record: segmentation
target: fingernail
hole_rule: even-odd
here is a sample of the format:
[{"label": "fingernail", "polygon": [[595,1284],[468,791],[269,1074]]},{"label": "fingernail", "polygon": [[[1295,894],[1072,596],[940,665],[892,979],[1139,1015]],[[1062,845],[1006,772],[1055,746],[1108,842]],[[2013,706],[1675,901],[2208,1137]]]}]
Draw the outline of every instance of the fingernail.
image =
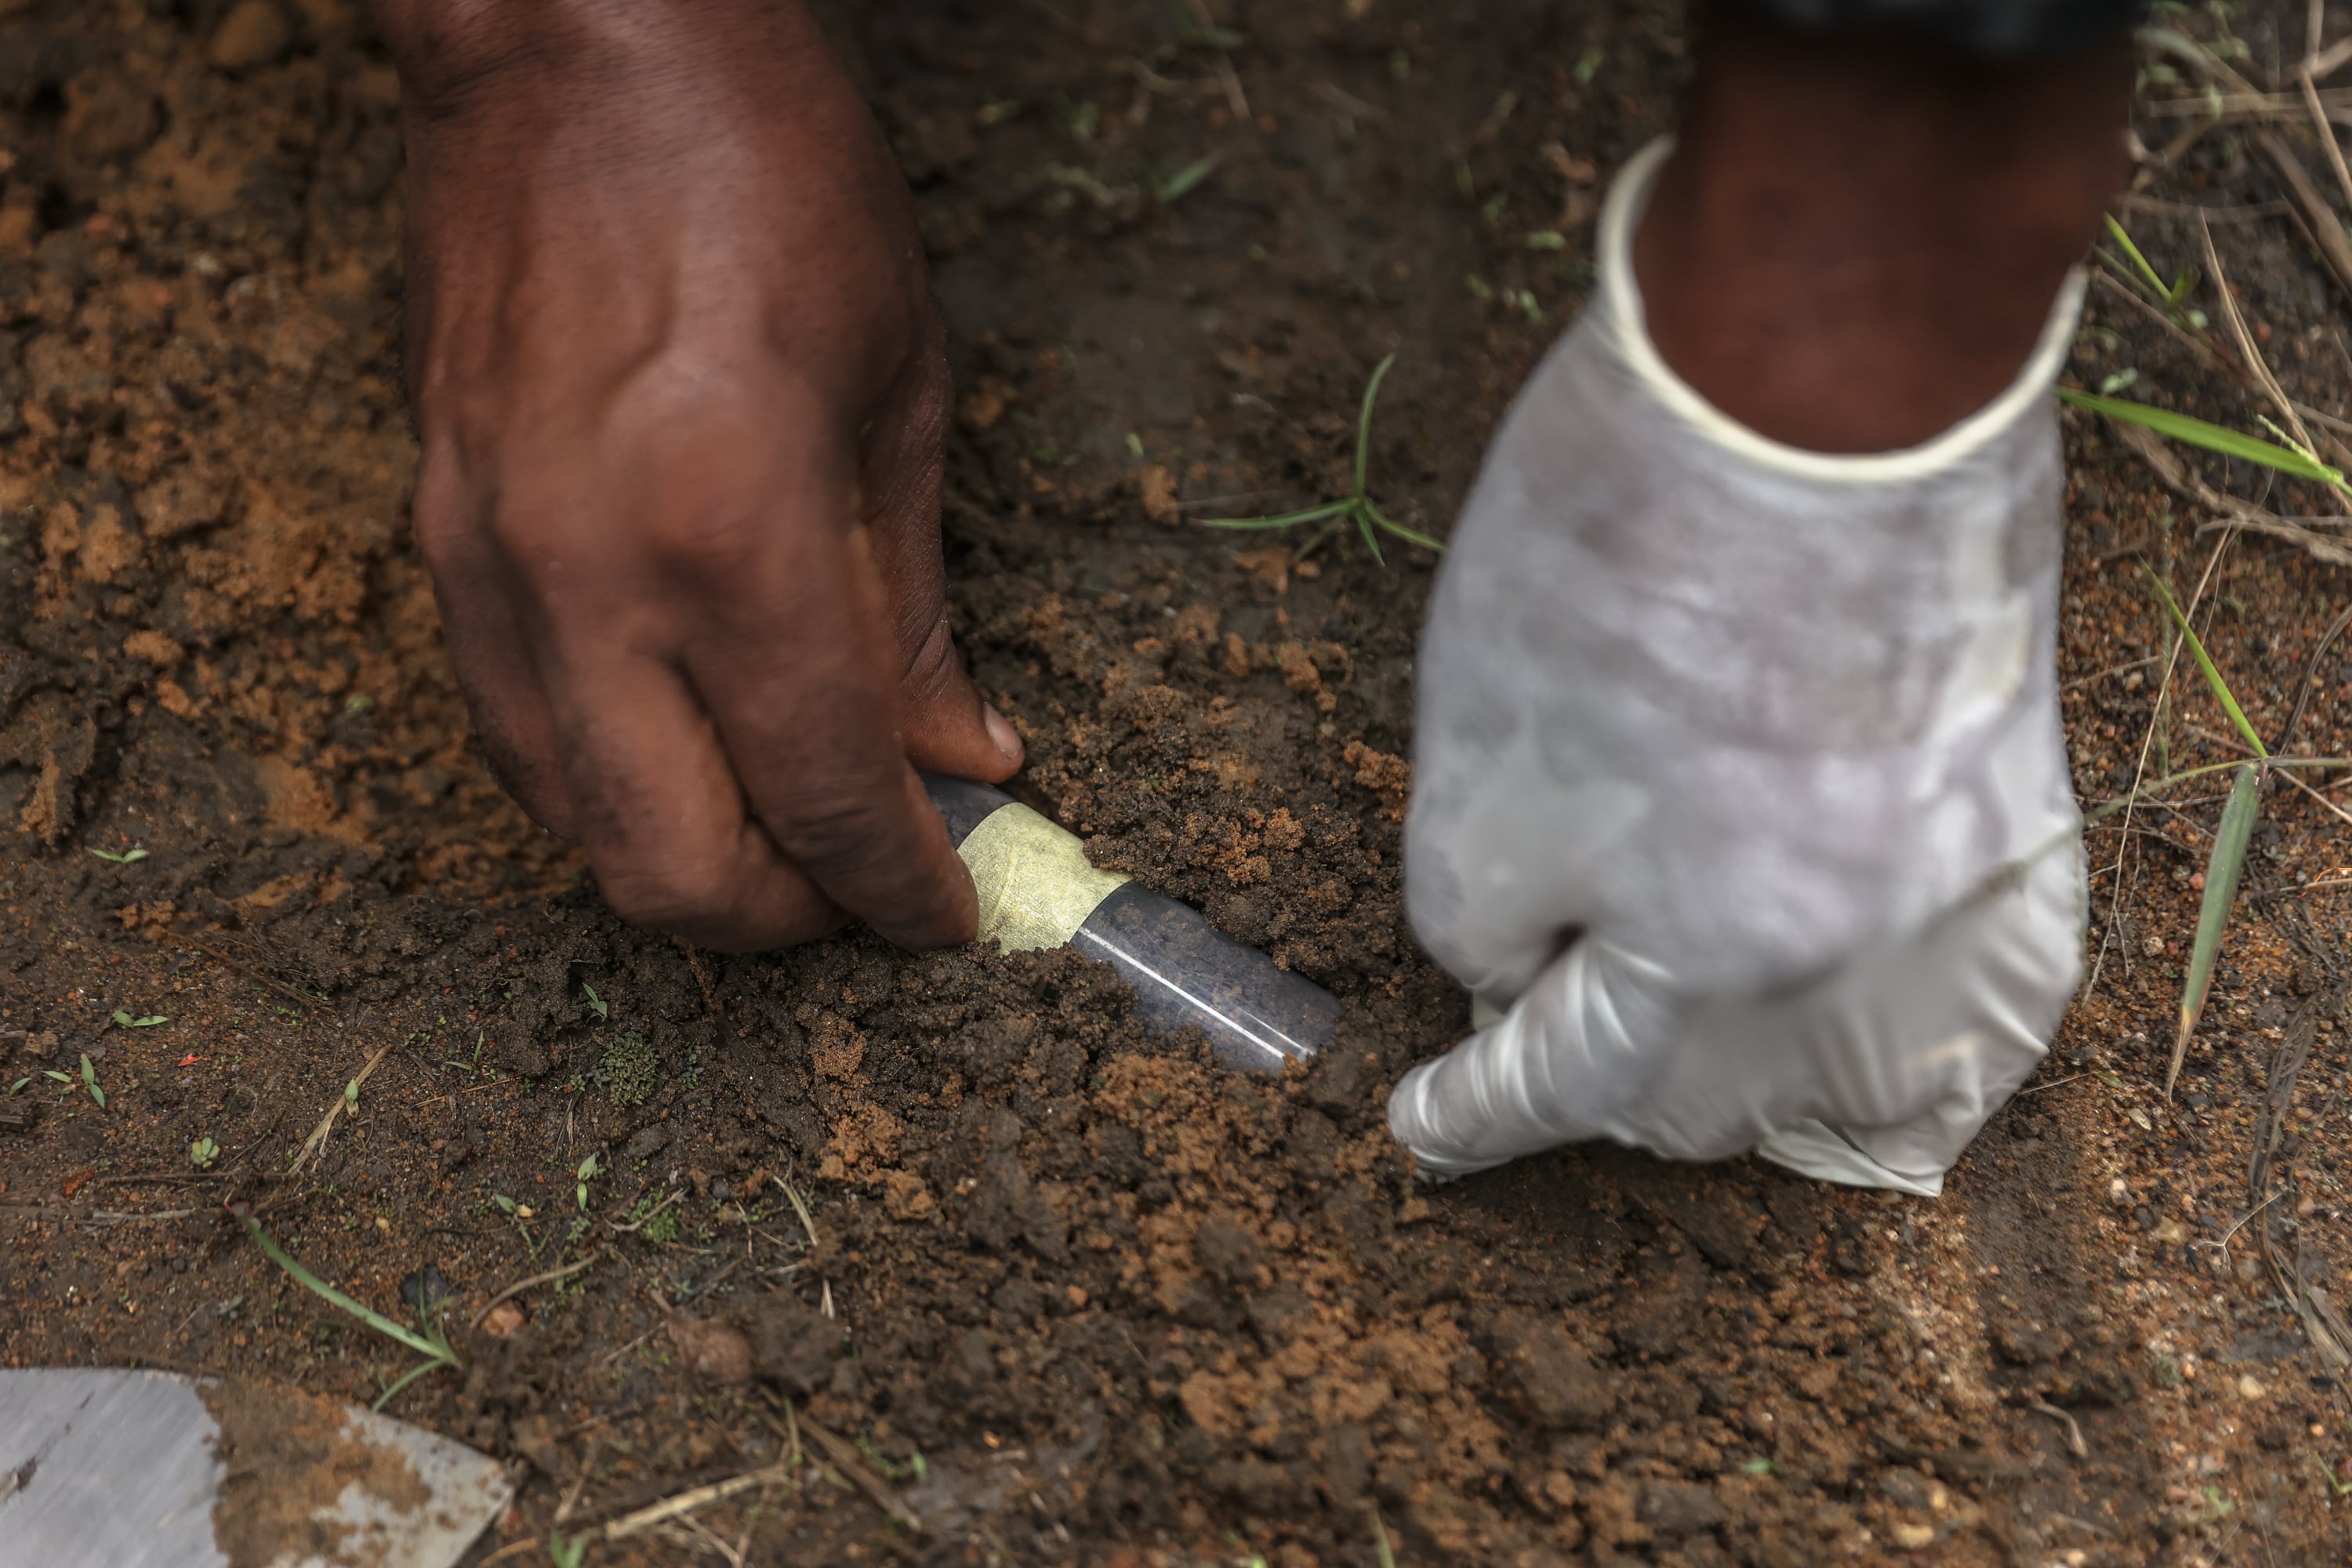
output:
[{"label": "fingernail", "polygon": [[1023,758],[1024,749],[1022,740],[1010,721],[991,704],[983,703],[984,723],[992,741],[1002,754],[1009,761],[1017,763]]}]

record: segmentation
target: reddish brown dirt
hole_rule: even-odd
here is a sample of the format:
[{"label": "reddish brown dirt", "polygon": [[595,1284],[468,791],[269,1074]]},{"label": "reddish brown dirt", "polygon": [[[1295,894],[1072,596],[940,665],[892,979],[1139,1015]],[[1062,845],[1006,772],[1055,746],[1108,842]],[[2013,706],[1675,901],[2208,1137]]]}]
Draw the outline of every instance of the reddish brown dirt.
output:
[{"label": "reddish brown dirt", "polygon": [[[783,1479],[694,1516],[757,1562],[1221,1563],[2312,1563],[2346,1557],[2344,1392],[2282,1294],[2330,1278],[2352,1042],[2336,1016],[2352,843],[2340,818],[2287,786],[2272,791],[2210,1016],[2168,1104],[2161,1062],[2218,798],[2190,784],[2094,834],[2095,977],[2032,1089],[1995,1122],[1936,1204],[1813,1186],[1750,1162],[1689,1169],[1608,1150],[1569,1151],[1435,1192],[1418,1191],[1381,1130],[1386,1085],[1464,1028],[1464,1003],[1403,931],[1396,878],[1412,644],[1432,563],[1329,552],[1309,566],[1196,519],[1304,503],[1342,482],[1363,378],[1391,350],[1371,473],[1391,510],[1442,532],[1509,392],[1581,300],[1594,198],[1612,168],[1667,123],[1685,46],[1676,11],[1522,4],[1212,7],[1246,37],[1221,52],[1143,3],[869,8],[855,47],[922,205],[963,389],[947,518],[957,615],[980,681],[1029,738],[1028,788],[1118,864],[1328,985],[1350,1005],[1337,1048],[1288,1081],[1241,1079],[1139,1034],[1108,973],[1070,955],[904,954],[861,934],[762,959],[718,959],[622,929],[474,760],[403,511],[414,455],[396,400],[396,85],[348,0],[0,5],[0,1359],[239,1372],[370,1398],[406,1353],[292,1284],[221,1210],[239,1198],[308,1266],[387,1313],[435,1267],[467,1367],[415,1383],[395,1410],[511,1460],[524,1493],[485,1555],[779,1460]],[[2166,633],[2133,552],[2193,592],[2218,536],[2101,428],[2076,421],[2064,659],[2078,787],[2100,800],[2130,784],[2154,713]],[[2344,582],[2289,542],[2242,536],[2221,556],[2199,614],[2255,723],[2275,734]],[[2269,358],[2298,397],[2347,412],[2342,303],[2286,219],[2257,206],[2216,229]],[[2074,374],[2250,428],[2258,407],[2236,384],[2103,290]],[[2163,202],[2266,203],[2269,179],[2224,130],[2150,188]],[[2179,681],[2152,768],[2223,760],[2227,721]],[[2352,646],[2326,656],[2295,751],[2347,752]],[[712,1540],[673,1523],[595,1547],[600,1561],[715,1560]],[[2195,224],[2146,203],[2126,214],[2160,265],[2195,258]],[[2250,1150],[2274,1122],[2273,1204],[2243,1226]],[[474,1312],[514,1281],[586,1260],[471,1331]],[[615,1098],[631,1037],[658,1063],[642,1104]],[[1152,183],[1213,152],[1223,162],[1172,205]],[[295,1152],[368,1063],[375,1068],[299,1172]],[[2302,1039],[2309,1056],[2271,1117],[2266,1073]],[[2211,481],[2255,496],[2262,475],[2213,462]]]}]

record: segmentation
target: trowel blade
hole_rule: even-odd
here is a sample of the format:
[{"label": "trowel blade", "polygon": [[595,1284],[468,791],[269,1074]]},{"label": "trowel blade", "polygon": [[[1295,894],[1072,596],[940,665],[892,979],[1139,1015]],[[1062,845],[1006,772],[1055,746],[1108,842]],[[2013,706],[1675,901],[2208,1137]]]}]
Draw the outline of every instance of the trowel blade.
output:
[{"label": "trowel blade", "polygon": [[0,1568],[449,1568],[504,1507],[512,1490],[497,1465],[468,1447],[384,1416],[284,1385],[122,1369],[0,1369]]}]

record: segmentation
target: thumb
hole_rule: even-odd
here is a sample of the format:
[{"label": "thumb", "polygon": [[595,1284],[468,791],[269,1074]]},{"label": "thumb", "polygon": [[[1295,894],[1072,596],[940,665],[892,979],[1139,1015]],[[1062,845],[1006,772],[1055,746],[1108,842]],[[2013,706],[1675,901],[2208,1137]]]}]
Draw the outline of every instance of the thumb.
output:
[{"label": "thumb", "polygon": [[1009,721],[983,699],[961,661],[944,612],[938,618],[905,673],[902,683],[905,740],[908,760],[920,769],[992,784],[1011,776],[1022,765],[1024,743]]},{"label": "thumb", "polygon": [[1587,936],[1555,961],[1507,1013],[1439,1058],[1415,1066],[1399,1083],[1389,1100],[1389,1126],[1426,1177],[1439,1181],[1481,1170],[1548,1148],[1608,1134],[1616,1113],[1639,1100],[1670,1064],[1669,1049],[1676,1021],[1662,968]]}]

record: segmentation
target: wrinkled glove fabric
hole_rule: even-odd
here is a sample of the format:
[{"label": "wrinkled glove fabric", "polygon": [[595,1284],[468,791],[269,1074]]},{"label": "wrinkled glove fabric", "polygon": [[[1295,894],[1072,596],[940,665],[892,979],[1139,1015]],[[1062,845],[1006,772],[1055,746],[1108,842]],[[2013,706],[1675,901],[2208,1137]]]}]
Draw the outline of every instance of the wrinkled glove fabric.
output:
[{"label": "wrinkled glove fabric", "polygon": [[1595,300],[1524,389],[1496,438],[1446,555],[1422,652],[1414,795],[1406,843],[1409,916],[1425,946],[1486,1005],[1475,1036],[1405,1077],[1391,1099],[1391,1126],[1430,1177],[1454,1176],[1559,1143],[1604,1137],[1679,1159],[1754,1152],[1823,1179],[1933,1194],[1969,1139],[2033,1069],[2080,976],[2084,868],[2057,704],[2055,644],[2063,483],[2053,384],[2071,339],[2082,287],[2071,279],[2029,364],[1997,401],[1921,447],[1864,458],[1812,454],[1769,441],[1725,417],[1666,367],[1647,338],[1629,247],[1663,144],[1628,165],[1603,212]]}]

